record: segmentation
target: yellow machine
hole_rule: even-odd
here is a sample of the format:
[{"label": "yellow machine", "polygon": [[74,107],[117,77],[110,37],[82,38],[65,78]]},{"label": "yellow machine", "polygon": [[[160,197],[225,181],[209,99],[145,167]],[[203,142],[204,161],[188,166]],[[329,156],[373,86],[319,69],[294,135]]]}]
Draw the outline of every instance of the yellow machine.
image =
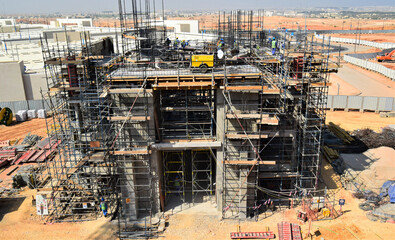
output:
[{"label": "yellow machine", "polygon": [[191,60],[191,67],[195,68],[199,68],[206,72],[208,68],[213,68],[214,66],[214,55],[192,55]]}]

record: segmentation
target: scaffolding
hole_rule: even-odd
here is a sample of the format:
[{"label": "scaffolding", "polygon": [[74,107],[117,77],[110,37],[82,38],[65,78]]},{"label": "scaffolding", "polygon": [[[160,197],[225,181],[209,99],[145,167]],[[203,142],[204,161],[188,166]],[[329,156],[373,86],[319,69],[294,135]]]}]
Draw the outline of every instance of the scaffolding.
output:
[{"label": "scaffolding", "polygon": [[[43,98],[51,108],[52,117],[47,120],[47,129],[49,137],[59,143],[60,154],[55,161],[48,163],[48,172],[50,176],[52,189],[56,190],[51,197],[52,203],[52,209],[49,219],[55,219],[59,221],[72,221],[94,219],[98,217],[98,208],[101,197],[110,202],[115,199],[114,185],[116,181],[114,177],[115,169],[108,159],[108,153],[105,149],[111,140],[112,135],[106,118],[109,114],[108,101],[100,97],[101,93],[100,85],[104,80],[104,72],[100,60],[92,56],[92,45],[88,48],[84,43],[90,42],[89,33],[81,33],[81,46],[74,48],[69,43],[66,48],[50,48],[47,39],[41,39],[49,92]],[[111,206],[111,212],[115,206]],[[80,52],[80,56],[75,55]]]},{"label": "scaffolding", "polygon": [[214,170],[213,168],[214,164],[213,153],[209,150],[202,149],[200,150],[192,150],[192,160],[191,158],[192,164],[192,203],[195,204],[199,197],[209,196],[214,194],[213,181],[213,174]]},{"label": "scaffolding", "polygon": [[207,89],[193,90],[160,90],[160,117],[161,121],[160,126],[160,133],[161,139],[186,139],[209,138],[213,138],[214,134],[214,117],[212,113],[214,112],[214,92],[212,88]]},{"label": "scaffolding", "polygon": [[185,175],[185,155],[182,151],[180,152],[163,152],[163,159],[165,168],[164,169],[164,175],[165,187],[164,191],[166,201],[169,194],[173,194],[176,198],[179,197],[183,204],[185,201],[185,194],[186,196],[185,189],[186,182]]},{"label": "scaffolding", "polygon": [[[48,133],[53,145],[58,143],[59,155],[53,162],[45,162],[53,192],[50,218],[56,221],[81,221],[101,217],[99,205],[102,198],[109,204],[110,215],[118,221],[118,234],[121,239],[157,237],[158,220],[162,212],[187,202],[194,204],[211,199],[215,192],[223,218],[246,218],[255,216],[266,209],[268,200],[274,200],[275,204],[287,204],[283,194],[297,193],[299,197],[307,192],[316,190],[320,163],[320,152],[325,115],[328,82],[330,41],[320,44],[304,37],[304,41],[291,44],[296,38],[281,30],[273,32],[284,45],[277,55],[271,55],[265,47],[269,33],[263,30],[263,10],[256,13],[239,11],[218,15],[218,36],[230,44],[220,50],[226,53],[222,59],[218,57],[218,49],[213,49],[214,67],[203,70],[191,68],[191,54],[205,54],[215,43],[183,49],[171,49],[165,45],[166,29],[157,16],[155,1],[133,1],[129,13],[123,1],[119,1],[121,26],[123,33],[123,54],[115,54],[110,38],[91,43],[88,33],[81,34],[81,43],[68,43],[66,48],[55,47],[42,38],[43,52],[49,91],[45,98],[52,114],[47,120]],[[273,198],[273,191],[279,196]]]}]

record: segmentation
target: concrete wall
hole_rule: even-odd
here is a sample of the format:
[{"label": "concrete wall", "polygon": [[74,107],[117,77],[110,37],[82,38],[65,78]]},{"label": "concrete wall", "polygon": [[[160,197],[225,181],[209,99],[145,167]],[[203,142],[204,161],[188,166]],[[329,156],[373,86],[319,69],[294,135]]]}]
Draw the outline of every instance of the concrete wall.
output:
[{"label": "concrete wall", "polygon": [[[81,41],[81,32],[67,32],[67,40],[68,42],[77,41]],[[53,39],[56,41],[56,39],[61,42],[66,42],[66,33],[64,32],[60,32],[58,33],[54,33]]]},{"label": "concrete wall", "polygon": [[167,28],[168,27],[174,28],[176,33],[186,32],[187,33],[199,33],[199,21],[197,20],[165,20],[165,24]]},{"label": "concrete wall", "polygon": [[67,19],[56,19],[56,21],[51,21],[51,25],[57,27],[69,26],[88,27],[93,27],[93,22],[91,18],[77,19],[71,19],[65,18]]},{"label": "concrete wall", "polygon": [[24,87],[26,96],[26,100],[37,100],[42,99],[41,90],[46,91],[47,89],[47,85],[45,73],[43,71],[41,72],[27,73],[23,74]]},{"label": "concrete wall", "polygon": [[0,63],[0,102],[10,102],[19,101],[34,100],[38,100],[42,99],[41,90],[46,91],[47,87],[45,72],[41,71],[29,73],[24,73],[24,64],[21,60],[21,62],[4,62]]},{"label": "concrete wall", "polygon": [[26,100],[26,97],[22,73],[24,69],[24,65],[22,61],[20,62],[6,62],[0,63],[0,102],[11,101],[19,101]]},{"label": "concrete wall", "polygon": [[[0,26],[0,31],[3,33],[11,33],[18,32],[20,31],[20,27],[18,26],[2,26],[1,28]],[[9,37],[10,39],[10,36]]]}]

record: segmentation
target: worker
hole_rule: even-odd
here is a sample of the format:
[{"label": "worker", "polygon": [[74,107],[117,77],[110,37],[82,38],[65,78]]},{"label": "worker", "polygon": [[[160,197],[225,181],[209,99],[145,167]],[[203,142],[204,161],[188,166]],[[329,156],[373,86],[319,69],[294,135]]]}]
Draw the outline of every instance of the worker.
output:
[{"label": "worker", "polygon": [[170,46],[171,42],[169,38],[167,38],[165,42],[165,47],[168,48]]},{"label": "worker", "polygon": [[184,50],[186,46],[186,41],[184,40],[182,40],[181,42],[181,46]]},{"label": "worker", "polygon": [[271,43],[272,53],[272,55],[275,55],[277,46],[277,42],[274,36],[273,39]]},{"label": "worker", "polygon": [[106,201],[105,203],[103,196],[101,199],[100,207],[103,213],[104,217],[107,217],[107,211],[108,207]]},{"label": "worker", "polygon": [[176,176],[175,180],[174,181],[174,185],[176,189],[177,193],[180,193],[181,187],[181,181],[182,181],[179,176]]},{"label": "worker", "polygon": [[180,41],[178,39],[178,37],[177,37],[173,44],[174,49],[178,49],[178,48]]},{"label": "worker", "polygon": [[217,43],[218,50],[219,50],[224,47],[224,40],[221,38]]}]

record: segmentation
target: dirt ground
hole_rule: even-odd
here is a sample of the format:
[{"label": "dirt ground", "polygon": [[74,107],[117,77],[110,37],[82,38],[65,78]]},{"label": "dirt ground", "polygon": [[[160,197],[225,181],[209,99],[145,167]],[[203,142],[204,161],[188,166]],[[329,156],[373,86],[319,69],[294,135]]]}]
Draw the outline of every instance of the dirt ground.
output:
[{"label": "dirt ground", "polygon": [[[383,30],[383,20],[368,20],[346,19],[331,19],[311,18],[307,18],[306,21],[307,29],[312,30],[347,30],[360,28],[370,30]],[[304,29],[305,19],[304,17],[294,17],[272,16],[264,18],[264,28],[276,29],[279,28],[297,29],[299,25],[300,29]],[[199,29],[215,29],[218,22],[218,14],[211,14],[213,15],[208,15],[189,17],[170,17],[167,19],[176,20],[199,20]],[[116,24],[119,28],[119,20],[106,18],[94,19],[94,25],[97,27],[115,27]],[[384,26],[384,30],[395,29],[395,19],[385,20]],[[252,27],[256,28],[261,27],[256,24]],[[358,27],[358,20],[360,25]]]},{"label": "dirt ground", "polygon": [[21,122],[19,123],[14,120],[13,125],[9,126],[0,125],[0,141],[9,140],[19,139],[23,139],[26,135],[26,134],[30,132],[32,134],[38,135],[44,137],[47,135],[47,131],[45,119],[32,119],[25,122]]},{"label": "dirt ground", "polygon": [[379,131],[380,132],[382,128],[395,123],[395,118],[381,118],[379,114],[372,112],[365,112],[363,113],[355,111],[346,112],[344,111],[327,111],[327,115],[326,120],[327,123],[332,122],[339,125],[346,130],[349,131],[357,130],[358,129],[369,128],[375,131]]},{"label": "dirt ground", "polygon": [[[266,227],[277,235],[277,223],[283,221],[287,221],[300,224],[296,217],[298,208],[277,212],[273,215],[266,218],[261,214],[258,222],[251,221],[220,220],[219,214],[213,214],[214,210],[214,206],[206,203],[169,217],[169,225],[163,235],[164,239],[180,240],[185,239],[194,239],[198,240],[209,239],[230,239],[230,232],[237,232],[237,226],[241,225],[241,231],[265,231]],[[366,212],[359,209],[358,205],[360,201],[352,197],[351,193],[339,187],[338,175],[336,175],[331,166],[325,161],[322,170],[322,185],[327,185],[329,190],[336,194],[337,198],[345,198],[346,204],[343,208],[344,214],[335,220],[312,222],[311,232],[314,233],[318,230],[321,235],[306,239],[323,239],[327,240],[350,239],[392,239],[395,226],[389,223],[372,222],[365,216]],[[302,233],[304,237],[307,235],[309,227],[308,223],[301,225]]]},{"label": "dirt ground", "polygon": [[[34,240],[49,239],[105,239],[118,239],[115,235],[116,226],[103,217],[95,221],[76,223],[61,223],[45,224],[35,213],[35,208],[31,202],[31,195],[36,194],[35,190],[25,190],[19,198],[4,200],[0,200],[0,227],[2,231],[2,239],[30,239]],[[298,208],[279,211],[274,214],[260,215],[258,222],[251,220],[244,221],[230,220],[220,220],[220,214],[215,209],[215,205],[209,202],[203,203],[177,214],[170,216],[167,228],[159,237],[160,239],[179,240],[189,239],[198,240],[207,240],[230,239],[229,234],[236,231],[239,224],[241,231],[265,231],[266,226],[278,236],[277,223],[284,221],[301,224],[302,234],[306,237],[309,227],[309,223],[300,223],[296,218]],[[338,176],[325,160],[322,169],[321,186],[325,185],[339,198],[346,199],[346,204],[343,208],[344,214],[335,220],[312,222],[311,229],[312,234],[319,231],[319,235],[304,239],[328,240],[349,239],[393,239],[394,225],[389,223],[373,222],[366,218],[366,213],[358,208],[360,200],[354,199],[349,191],[339,188]]]},{"label": "dirt ground", "polygon": [[22,192],[18,198],[6,199],[0,199],[0,219],[1,239],[29,239],[33,240],[52,239],[56,240],[67,239],[90,239],[115,239],[113,236],[113,225],[105,218],[101,218],[95,221],[76,223],[61,223],[45,224],[43,220],[38,216],[36,214],[36,208],[32,204],[32,195],[36,195],[36,190],[27,190]]},{"label": "dirt ground", "polygon": [[[374,34],[359,34],[357,38],[361,40],[364,40],[376,42],[395,42],[395,38],[393,33],[376,33]],[[356,39],[356,35],[354,34],[332,34],[329,36],[336,37],[345,38]]]}]

